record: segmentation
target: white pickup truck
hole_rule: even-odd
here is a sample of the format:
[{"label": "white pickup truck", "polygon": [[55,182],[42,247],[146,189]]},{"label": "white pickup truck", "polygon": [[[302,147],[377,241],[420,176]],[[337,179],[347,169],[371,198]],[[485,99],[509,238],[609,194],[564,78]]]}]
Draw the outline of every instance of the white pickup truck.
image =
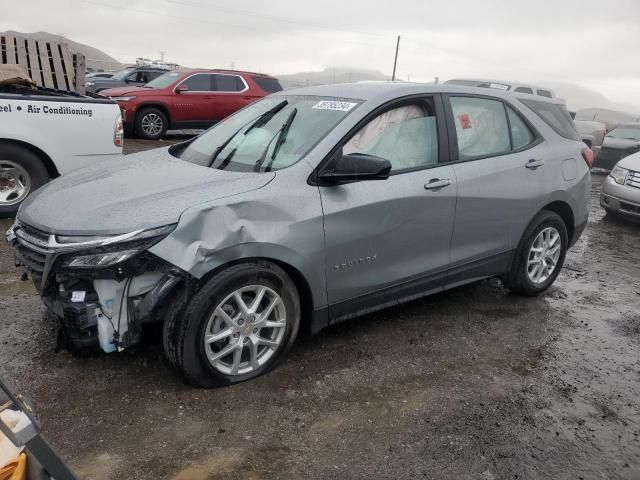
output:
[{"label": "white pickup truck", "polygon": [[94,98],[51,89],[37,88],[27,88],[17,85],[0,86],[0,217],[13,216],[20,204],[30,193],[50,180],[92,163],[108,161],[122,154],[123,136],[123,126],[119,107],[114,101],[104,98]]}]

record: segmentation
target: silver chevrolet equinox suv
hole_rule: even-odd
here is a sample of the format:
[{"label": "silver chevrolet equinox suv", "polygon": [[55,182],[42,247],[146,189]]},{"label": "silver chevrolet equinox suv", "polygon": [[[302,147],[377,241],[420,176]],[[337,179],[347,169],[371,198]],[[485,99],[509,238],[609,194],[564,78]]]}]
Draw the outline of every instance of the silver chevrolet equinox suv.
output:
[{"label": "silver chevrolet equinox suv", "polygon": [[48,310],[58,318],[68,347],[101,347],[105,352],[120,351],[138,342],[144,323],[162,322],[164,347],[168,360],[193,385],[208,387],[244,381],[266,372],[280,361],[301,331],[309,333],[362,314],[489,277],[500,277],[508,289],[523,295],[537,295],[546,290],[558,276],[567,252],[587,225],[592,155],[581,141],[565,108],[556,100],[471,87],[386,83],[382,82],[322,86],[282,92],[253,103],[190,141],[82,169],[45,185],[25,201],[6,237],[15,246],[18,262],[30,274]]}]

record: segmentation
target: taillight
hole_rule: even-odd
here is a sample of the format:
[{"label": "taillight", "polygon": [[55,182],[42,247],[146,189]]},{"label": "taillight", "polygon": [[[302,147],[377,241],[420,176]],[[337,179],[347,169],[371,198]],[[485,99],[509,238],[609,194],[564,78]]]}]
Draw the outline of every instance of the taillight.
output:
[{"label": "taillight", "polygon": [[583,148],[581,152],[582,156],[588,167],[590,170],[593,166],[594,162],[594,156],[593,151],[589,148]]},{"label": "taillight", "polygon": [[114,130],[114,145],[117,147],[122,147],[124,138],[124,127],[122,117],[120,113],[116,119]]}]

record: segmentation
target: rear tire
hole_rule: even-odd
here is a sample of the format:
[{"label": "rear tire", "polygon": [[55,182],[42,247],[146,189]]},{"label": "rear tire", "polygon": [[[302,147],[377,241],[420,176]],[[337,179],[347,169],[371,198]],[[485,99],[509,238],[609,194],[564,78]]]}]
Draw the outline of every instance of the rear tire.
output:
[{"label": "rear tire", "polygon": [[49,181],[47,171],[40,157],[24,147],[13,144],[0,144],[0,217],[10,217],[15,215],[20,205],[27,197],[31,193]]},{"label": "rear tire", "polygon": [[532,221],[525,231],[513,259],[509,270],[502,278],[503,284],[515,293],[526,296],[536,296],[542,293],[550,287],[558,276],[563,265],[568,245],[568,235],[566,226],[562,218],[556,213],[543,209]]},{"label": "rear tire", "polygon": [[155,140],[163,138],[168,128],[168,120],[166,115],[160,110],[156,108],[143,108],[138,114],[136,118],[135,131],[138,136],[145,139]]},{"label": "rear tire", "polygon": [[[186,382],[194,386],[208,388],[233,384],[252,379],[274,368],[281,361],[294,342],[300,326],[300,306],[298,292],[290,277],[278,265],[265,261],[250,261],[228,267],[215,275],[187,302],[187,295],[181,296],[174,301],[166,316],[163,329],[163,343],[167,359],[180,373]],[[256,300],[255,310],[243,310],[237,298],[238,293],[244,307],[253,307]],[[263,295],[257,300],[260,291]]]}]

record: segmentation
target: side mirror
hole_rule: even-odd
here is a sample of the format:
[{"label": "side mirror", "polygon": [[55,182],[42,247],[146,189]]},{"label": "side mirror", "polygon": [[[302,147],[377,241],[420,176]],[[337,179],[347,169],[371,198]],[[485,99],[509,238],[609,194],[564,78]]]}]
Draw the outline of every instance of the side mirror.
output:
[{"label": "side mirror", "polygon": [[321,173],[319,179],[326,184],[340,184],[371,180],[384,180],[388,178],[390,174],[392,166],[389,160],[376,156],[359,153],[354,153],[343,155],[338,161],[334,168]]},{"label": "side mirror", "polygon": [[189,87],[187,85],[183,84],[179,85],[178,85],[175,90],[175,93],[179,94],[182,93],[187,92],[189,91]]}]

